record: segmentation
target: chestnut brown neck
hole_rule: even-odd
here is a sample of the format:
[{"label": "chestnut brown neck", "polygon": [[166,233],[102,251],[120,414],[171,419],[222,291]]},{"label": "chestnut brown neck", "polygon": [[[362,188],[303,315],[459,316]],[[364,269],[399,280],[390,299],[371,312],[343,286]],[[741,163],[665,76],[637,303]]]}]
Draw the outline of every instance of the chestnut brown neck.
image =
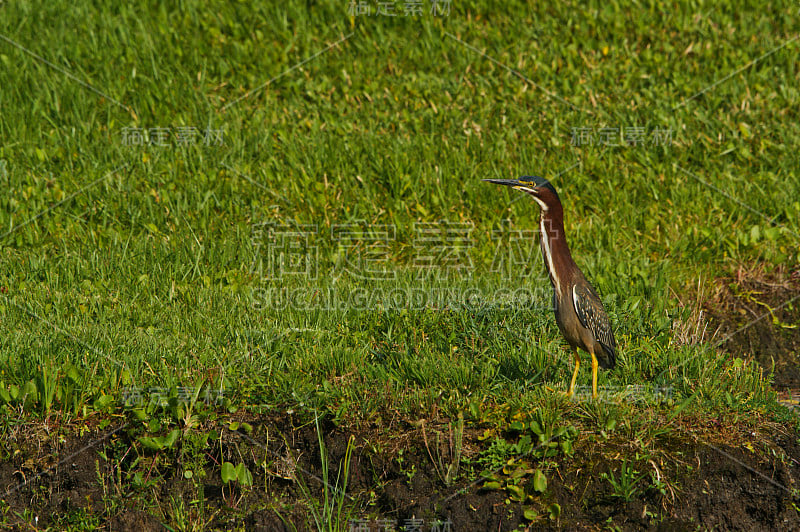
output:
[{"label": "chestnut brown neck", "polygon": [[560,203],[549,204],[547,209],[541,209],[540,221],[541,245],[544,261],[552,284],[559,297],[565,296],[564,292],[571,283],[574,273],[577,268],[566,241],[563,219],[563,210]]}]

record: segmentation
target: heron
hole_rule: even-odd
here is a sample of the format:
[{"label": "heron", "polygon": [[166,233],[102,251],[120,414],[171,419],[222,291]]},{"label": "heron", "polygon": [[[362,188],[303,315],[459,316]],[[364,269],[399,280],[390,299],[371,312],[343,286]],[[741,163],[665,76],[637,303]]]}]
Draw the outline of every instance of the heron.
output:
[{"label": "heron", "polygon": [[528,194],[536,201],[540,208],[540,241],[543,258],[553,290],[553,305],[556,322],[559,329],[573,351],[575,364],[567,395],[572,398],[580,364],[579,348],[590,354],[592,367],[592,398],[597,399],[597,374],[598,366],[609,370],[614,368],[616,361],[616,344],[610,320],[598,293],[575,263],[565,237],[562,204],[554,187],[547,179],[537,176],[524,176],[518,179],[483,179],[488,182],[508,186]]}]

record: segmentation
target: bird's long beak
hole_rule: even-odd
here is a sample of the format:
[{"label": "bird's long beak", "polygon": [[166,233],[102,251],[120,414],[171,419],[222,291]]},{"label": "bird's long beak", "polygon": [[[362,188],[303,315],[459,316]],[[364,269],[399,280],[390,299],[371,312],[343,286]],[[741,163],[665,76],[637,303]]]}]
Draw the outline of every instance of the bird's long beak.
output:
[{"label": "bird's long beak", "polygon": [[529,181],[524,181],[517,179],[483,179],[483,181],[512,187],[516,190],[532,194],[536,194],[537,183]]},{"label": "bird's long beak", "polygon": [[523,184],[520,180],[516,179],[483,179],[482,181],[503,185],[515,187],[524,186],[530,187],[530,183]]}]

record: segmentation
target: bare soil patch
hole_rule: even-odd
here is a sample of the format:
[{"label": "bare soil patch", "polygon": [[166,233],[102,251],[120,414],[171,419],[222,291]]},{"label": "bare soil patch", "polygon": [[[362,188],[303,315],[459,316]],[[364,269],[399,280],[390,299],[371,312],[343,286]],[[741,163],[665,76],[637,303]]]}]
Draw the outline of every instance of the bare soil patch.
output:
[{"label": "bare soil patch", "polygon": [[738,357],[755,359],[762,367],[766,374],[773,373],[773,388],[777,391],[797,394],[800,390],[800,268],[795,267],[766,272],[759,268],[739,269],[730,276],[717,280],[718,293],[703,305],[711,320],[711,330],[718,330],[715,341],[722,341],[720,348]]},{"label": "bare soil patch", "polygon": [[[629,501],[614,496],[602,473],[618,473],[626,442],[621,436],[601,446],[577,440],[573,457],[560,459],[558,467],[548,472],[548,490],[532,504],[546,517],[546,507],[555,501],[563,509],[558,519],[542,518],[531,523],[523,518],[521,505],[507,502],[504,492],[480,490],[480,484],[464,477],[448,487],[433,466],[418,425],[399,424],[393,438],[377,426],[350,433],[327,422],[322,427],[329,457],[330,481],[333,485],[351,435],[355,442],[346,499],[356,509],[350,518],[365,520],[374,531],[380,521],[396,524],[396,531],[415,519],[424,524],[422,530],[432,530],[435,522],[452,522],[450,530],[512,530],[520,527],[534,529],[601,530],[612,524],[622,530],[686,530],[707,529],[730,530],[800,529],[800,517],[791,491],[800,475],[800,444],[789,426],[778,431],[771,441],[753,438],[754,445],[770,447],[771,451],[756,453],[727,445],[664,441],[664,447],[675,449],[652,463],[653,470],[669,482],[670,489],[660,492],[645,482]],[[203,498],[203,518],[208,529],[303,530],[314,529],[309,500],[299,486],[303,481],[315,499],[322,500],[320,453],[315,426],[286,413],[246,417],[254,428],[252,434],[224,431],[221,443],[225,459],[241,460],[254,475],[251,489],[223,487],[217,460],[209,453],[203,465],[205,477],[184,478],[187,465],[172,455],[151,454],[136,462],[131,459],[133,444],[125,430],[93,429],[80,436],[73,429],[66,438],[54,434],[49,437],[27,438],[14,456],[0,464],[5,520],[19,530],[51,526],[58,529],[75,520],[93,523],[101,530],[165,531],[163,522],[175,526],[179,508],[195,521],[201,519],[200,506],[191,502]],[[131,483],[114,481],[138,470],[156,481],[138,488]],[[464,431],[465,454],[482,447],[478,429]]]}]

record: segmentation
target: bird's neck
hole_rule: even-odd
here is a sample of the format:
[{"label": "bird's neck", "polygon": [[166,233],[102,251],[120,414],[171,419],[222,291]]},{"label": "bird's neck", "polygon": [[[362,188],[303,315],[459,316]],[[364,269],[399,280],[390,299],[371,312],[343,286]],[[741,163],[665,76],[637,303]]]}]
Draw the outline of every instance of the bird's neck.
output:
[{"label": "bird's neck", "polygon": [[576,267],[566,241],[563,219],[563,211],[559,205],[546,210],[542,209],[540,219],[541,246],[544,260],[552,285],[559,296],[563,296],[571,281],[570,277]]}]

